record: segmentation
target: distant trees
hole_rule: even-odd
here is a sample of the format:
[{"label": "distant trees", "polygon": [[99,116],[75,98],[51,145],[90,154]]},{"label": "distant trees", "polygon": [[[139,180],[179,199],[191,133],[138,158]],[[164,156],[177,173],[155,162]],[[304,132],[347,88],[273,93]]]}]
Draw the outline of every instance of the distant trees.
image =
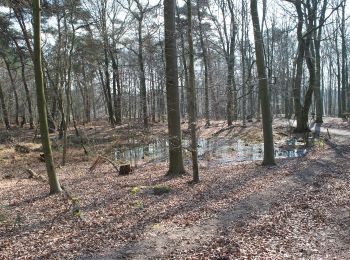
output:
[{"label": "distant trees", "polygon": [[[328,75],[322,75],[321,70],[321,44],[326,20],[330,18],[334,11],[338,9],[342,4],[342,2],[331,8],[330,14],[326,17],[326,10],[329,8],[327,0],[321,1],[306,1],[306,3],[300,0],[295,1],[291,1],[295,8],[298,17],[297,24],[297,35],[298,47],[293,69],[293,90],[295,114],[296,115],[297,123],[296,132],[303,132],[308,130],[308,115],[313,102],[314,102],[316,110],[316,123],[322,123],[322,118],[324,111],[324,102],[323,95],[321,88],[321,82]],[[304,61],[305,61],[308,74],[308,85],[306,88],[304,96],[302,94],[303,85]],[[344,98],[347,94],[344,92],[338,91],[338,97]],[[338,44],[336,39],[335,45],[337,49]],[[339,108],[340,113],[339,114],[341,117],[341,108]]]},{"label": "distant trees", "polygon": [[[191,1],[191,29],[187,22],[188,12],[187,5],[180,1],[177,6],[173,3],[164,2],[164,12],[170,6],[176,10],[176,21],[165,20],[167,27],[164,35],[161,3],[155,4],[146,0],[91,1],[53,0],[42,5],[43,21],[42,62],[49,123],[58,124],[59,136],[68,148],[67,128],[74,121],[88,123],[93,119],[107,118],[112,128],[123,123],[141,123],[146,129],[151,124],[168,118],[171,150],[171,162],[182,161],[180,138],[181,140],[180,122],[187,120],[190,128],[197,118],[203,118],[208,128],[213,120],[224,119],[229,126],[238,121],[245,125],[254,118],[259,121],[261,115],[266,118],[261,105],[269,105],[272,113],[267,121],[271,121],[273,116],[283,116],[297,121],[296,132],[308,131],[310,114],[315,113],[317,122],[321,123],[324,115],[347,117],[349,112],[348,19],[346,11],[348,0],[327,1],[303,0],[285,1],[293,7],[285,10],[276,5],[269,8],[264,0],[260,31],[264,55],[265,77],[261,76],[257,58],[259,46],[254,45],[252,35],[253,25],[249,17],[249,0],[201,0]],[[0,17],[0,69],[3,76],[0,80],[1,119],[5,128],[20,124],[34,128],[39,117],[35,109],[36,102],[33,90],[33,37],[31,27],[31,1],[3,1]],[[183,162],[176,166],[171,172],[183,172]],[[265,100],[260,91],[267,88],[270,101]],[[290,19],[281,19],[276,15],[277,11]],[[185,36],[191,30],[192,41]],[[260,80],[266,77],[266,83]],[[261,82],[264,87],[258,87]]]}]

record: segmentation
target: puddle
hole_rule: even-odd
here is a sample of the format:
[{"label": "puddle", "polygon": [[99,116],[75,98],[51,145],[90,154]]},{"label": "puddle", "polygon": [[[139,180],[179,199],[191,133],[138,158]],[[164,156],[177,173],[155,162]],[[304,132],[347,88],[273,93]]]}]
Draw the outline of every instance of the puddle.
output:
[{"label": "puddle", "polygon": [[[254,161],[263,160],[263,143],[253,144],[248,144],[239,139],[233,139],[216,138],[206,139],[200,138],[198,141],[198,158],[202,161],[218,163],[225,163],[245,161]],[[116,146],[115,151],[115,156],[116,160],[129,161],[131,165],[135,165],[146,162],[160,162],[167,161],[168,155],[168,140],[164,139],[159,139],[147,144],[141,144],[134,140],[133,140],[127,145]],[[285,142],[275,144],[275,158],[294,158],[304,156],[307,151],[304,144],[294,139],[290,139]],[[185,139],[183,142],[185,160],[190,158],[190,141]]]}]

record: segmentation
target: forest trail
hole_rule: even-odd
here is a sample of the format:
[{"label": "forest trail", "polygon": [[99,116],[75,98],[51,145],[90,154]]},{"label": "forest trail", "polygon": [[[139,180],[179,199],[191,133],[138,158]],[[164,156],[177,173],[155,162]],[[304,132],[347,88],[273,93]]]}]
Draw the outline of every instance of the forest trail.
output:
[{"label": "forest trail", "polygon": [[[350,164],[348,163],[349,149],[343,150],[339,149],[339,144],[329,143],[334,149],[321,151],[321,156],[311,159],[307,162],[293,163],[297,168],[283,175],[256,192],[240,200],[233,202],[231,206],[212,217],[202,219],[189,225],[180,226],[175,223],[162,224],[154,228],[149,228],[142,236],[140,240],[124,245],[114,250],[88,259],[168,259],[173,257],[184,259],[189,255],[205,259],[208,250],[211,257],[232,257],[223,259],[240,258],[253,249],[257,253],[250,255],[256,257],[281,257],[320,258],[324,259],[331,258],[344,259],[348,257],[350,252],[349,240],[350,230],[350,221],[348,209],[336,202],[337,190],[349,184],[350,176],[348,170],[344,171],[340,169],[338,165],[343,165],[343,169],[349,169]],[[346,137],[350,132],[338,130],[331,133],[346,133]],[[279,174],[279,170],[271,166],[272,171]],[[235,189],[240,189],[239,181]],[[347,207],[350,206],[347,200]]]},{"label": "forest trail", "polygon": [[[347,121],[339,121],[341,122],[340,124],[338,119],[336,122],[330,121],[335,119],[334,118],[325,118],[325,123],[319,124],[320,123],[311,122],[310,126],[310,130],[313,132],[318,132],[323,134],[327,136],[328,132],[331,137],[335,135],[339,137],[350,137],[350,131],[349,127],[350,123]],[[286,121],[286,124],[291,126],[296,127],[296,121],[294,120],[288,120],[290,121]]]},{"label": "forest trail", "polygon": [[325,127],[322,126],[322,124],[313,123],[310,128],[312,132],[319,132],[327,135],[329,132],[330,136],[335,135],[341,137],[350,137],[350,130],[333,128]]}]

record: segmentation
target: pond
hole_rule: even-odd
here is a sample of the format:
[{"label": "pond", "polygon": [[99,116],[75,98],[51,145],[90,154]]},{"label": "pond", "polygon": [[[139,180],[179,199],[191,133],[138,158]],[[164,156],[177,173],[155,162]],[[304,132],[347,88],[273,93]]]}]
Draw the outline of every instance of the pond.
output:
[{"label": "pond", "polygon": [[[200,138],[198,141],[198,160],[203,161],[217,163],[225,163],[245,161],[254,161],[263,160],[263,143],[249,144],[240,139],[211,138],[209,139]],[[160,162],[167,161],[168,155],[168,139],[157,139],[150,143],[146,144],[138,143],[137,140],[129,140],[129,144],[125,145],[117,145],[114,152],[115,159],[121,161],[128,161],[132,165],[134,165],[146,162]],[[303,156],[306,154],[307,150],[304,143],[300,142],[293,138],[281,143],[275,143],[275,158],[294,158]],[[186,139],[183,140],[184,156],[185,162],[191,158],[190,151],[190,140]]]}]

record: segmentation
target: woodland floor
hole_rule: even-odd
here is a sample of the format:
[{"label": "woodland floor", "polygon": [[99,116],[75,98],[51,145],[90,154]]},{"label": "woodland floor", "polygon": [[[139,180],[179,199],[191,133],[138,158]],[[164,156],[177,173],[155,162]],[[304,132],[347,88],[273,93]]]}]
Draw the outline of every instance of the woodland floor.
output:
[{"label": "woodland floor", "polygon": [[[45,164],[39,160],[40,146],[37,140],[33,140],[34,132],[27,129],[16,129],[10,132],[0,131],[0,259],[286,259],[350,259],[350,134],[349,123],[336,119],[327,119],[324,126],[329,127],[330,140],[326,130],[324,141],[316,143],[304,157],[293,159],[279,159],[276,166],[263,168],[258,161],[206,166],[203,162],[200,168],[201,183],[194,185],[189,184],[191,174],[172,179],[165,177],[167,163],[140,163],[129,176],[119,176],[111,164],[98,165],[94,171],[88,171],[98,154],[109,156],[116,143],[124,142],[132,135],[147,142],[153,138],[166,135],[166,125],[160,123],[152,126],[150,132],[144,133],[140,126],[124,125],[116,129],[111,129],[103,121],[79,127],[89,152],[86,156],[77,141],[72,136],[67,165],[56,168],[61,182],[78,200],[81,212],[79,216],[72,214],[71,201],[64,194],[48,196],[48,186],[42,178],[28,179],[27,169],[31,169],[40,176],[45,176]],[[249,142],[262,142],[261,123],[250,123],[244,128],[238,126],[220,132],[220,136],[239,137]],[[277,118],[274,127],[275,141],[288,134],[290,122]],[[216,121],[210,129],[200,125],[199,132],[202,137],[209,137],[225,127],[224,121]],[[56,162],[60,162],[61,154],[60,142],[52,135]],[[152,188],[156,185],[169,186],[169,192],[161,195],[155,195]],[[30,152],[25,154],[15,151],[16,144],[21,144],[29,148]],[[188,172],[191,165],[186,165]]]}]

